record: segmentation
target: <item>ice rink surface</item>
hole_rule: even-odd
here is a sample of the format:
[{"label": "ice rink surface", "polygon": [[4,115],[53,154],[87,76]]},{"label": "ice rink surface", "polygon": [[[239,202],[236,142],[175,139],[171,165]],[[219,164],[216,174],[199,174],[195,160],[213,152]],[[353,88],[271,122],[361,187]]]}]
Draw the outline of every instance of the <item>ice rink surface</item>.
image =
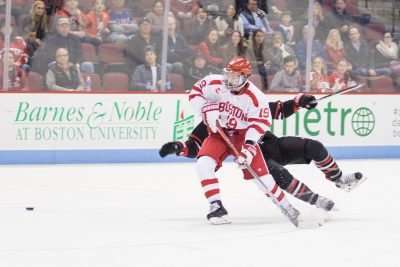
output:
[{"label": "ice rink surface", "polygon": [[[258,189],[253,183],[242,179],[240,170],[231,163],[226,163],[219,173],[223,201],[233,223],[229,225],[212,226],[205,218],[209,206],[204,197],[193,163],[155,164],[71,165],[0,166],[0,267],[80,267],[205,266],[225,266],[234,267],[267,266],[271,267],[286,266],[342,266],[399,266],[400,230],[400,177],[398,173],[400,160],[338,160],[339,164],[345,172],[361,171],[368,176],[367,181],[350,193],[345,193],[326,180],[313,164],[290,166],[290,171],[298,178],[306,183],[315,191],[334,200],[340,210],[330,214],[330,218],[325,225],[317,229],[303,230],[296,229]],[[290,197],[291,202],[307,215],[312,216],[318,209]],[[33,212],[24,209],[30,206],[34,206]]]}]

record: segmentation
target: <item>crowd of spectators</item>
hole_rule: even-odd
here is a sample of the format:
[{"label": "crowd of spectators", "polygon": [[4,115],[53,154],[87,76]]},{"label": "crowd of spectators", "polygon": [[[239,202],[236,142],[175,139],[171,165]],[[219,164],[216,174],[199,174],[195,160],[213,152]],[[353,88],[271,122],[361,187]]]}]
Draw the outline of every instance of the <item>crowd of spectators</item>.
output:
[{"label": "crowd of spectators", "polygon": [[[391,79],[393,92],[400,90],[400,67],[398,45],[393,39],[393,32],[383,30],[380,41],[368,39],[368,24],[360,23],[354,8],[348,9],[349,0],[314,1],[312,12],[313,20],[312,27],[308,25],[308,1],[274,0],[226,0],[222,1],[194,0],[171,0],[167,26],[164,23],[164,2],[159,0],[149,3],[137,0],[67,0],[61,1],[22,0],[13,2],[9,68],[9,90],[29,90],[29,77],[34,74],[42,78],[43,90],[83,90],[86,77],[97,78],[101,86],[105,72],[116,72],[125,74],[129,81],[127,87],[120,90],[165,92],[175,87],[173,75],[182,77],[181,90],[190,89],[195,81],[210,73],[220,73],[224,65],[234,56],[246,56],[251,62],[254,71],[251,78],[263,91],[278,92],[298,92],[304,90],[326,92],[343,88],[361,80],[366,83],[381,79]],[[1,77],[5,75],[3,70],[5,21],[4,16],[0,18],[0,43]],[[167,52],[167,81],[163,84],[161,80],[161,61],[163,51]],[[167,49],[162,48],[163,29],[167,29],[168,41]],[[306,74],[306,61],[310,55],[312,63],[311,73]],[[312,55],[307,54],[307,40],[312,40]],[[305,88],[307,78],[311,88]],[[102,51],[109,51],[107,58]],[[93,88],[97,90],[107,90],[107,88]]]}]

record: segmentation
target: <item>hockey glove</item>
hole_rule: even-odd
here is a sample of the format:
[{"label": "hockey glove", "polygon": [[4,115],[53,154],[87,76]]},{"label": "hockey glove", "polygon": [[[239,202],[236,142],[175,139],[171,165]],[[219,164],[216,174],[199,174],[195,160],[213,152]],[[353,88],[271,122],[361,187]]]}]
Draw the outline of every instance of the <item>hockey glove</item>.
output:
[{"label": "hockey glove", "polygon": [[217,120],[218,122],[220,118],[219,105],[220,104],[214,103],[208,103],[210,104],[205,104],[202,109],[202,118],[204,123],[210,128],[213,133],[217,133]]},{"label": "hockey glove", "polygon": [[178,155],[183,152],[185,147],[184,143],[177,141],[175,142],[169,142],[163,145],[159,151],[160,156],[163,158],[169,154],[176,154]]},{"label": "hockey glove", "polygon": [[236,160],[235,160],[239,167],[243,169],[247,167],[243,166],[246,161],[249,166],[257,152],[256,147],[255,145],[247,143],[246,142],[243,146],[241,151],[239,155]]},{"label": "hockey glove", "polygon": [[301,93],[297,95],[294,100],[295,104],[295,106],[304,108],[308,109],[312,109],[316,107],[317,105],[316,99],[313,95]]}]

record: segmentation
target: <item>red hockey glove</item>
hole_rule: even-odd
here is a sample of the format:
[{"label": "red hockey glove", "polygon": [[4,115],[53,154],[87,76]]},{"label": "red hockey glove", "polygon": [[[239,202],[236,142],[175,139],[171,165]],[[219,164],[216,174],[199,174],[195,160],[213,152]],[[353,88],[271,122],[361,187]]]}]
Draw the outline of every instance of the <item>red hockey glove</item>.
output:
[{"label": "red hockey glove", "polygon": [[218,122],[220,118],[219,105],[220,104],[214,103],[208,103],[210,104],[205,104],[202,109],[202,118],[204,123],[210,128],[213,133],[217,133],[217,120]]},{"label": "red hockey glove", "polygon": [[294,100],[296,108],[300,107],[304,108],[309,109],[315,108],[317,106],[317,102],[315,102],[316,98],[312,95],[303,93],[299,93],[295,98]]},{"label": "red hockey glove", "polygon": [[256,147],[255,145],[245,143],[243,146],[241,151],[239,155],[235,161],[239,166],[241,169],[245,168],[244,164],[246,161],[249,166],[257,152]]}]

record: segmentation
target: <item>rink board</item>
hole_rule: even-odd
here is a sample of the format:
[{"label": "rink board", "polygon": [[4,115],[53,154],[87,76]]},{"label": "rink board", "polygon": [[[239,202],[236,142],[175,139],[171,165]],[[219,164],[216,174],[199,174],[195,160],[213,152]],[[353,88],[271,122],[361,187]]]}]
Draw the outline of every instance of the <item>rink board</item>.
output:
[{"label": "rink board", "polygon": [[[0,95],[0,122],[2,126],[2,137],[0,141],[0,164],[23,163],[91,163],[120,162],[158,162],[185,161],[172,156],[162,160],[158,155],[158,149],[162,144],[171,140],[185,140],[200,120],[189,104],[187,94],[145,94],[93,93],[72,94],[68,93],[5,93]],[[323,142],[337,158],[400,158],[400,95],[349,94],[330,98],[319,103],[318,108],[313,110],[301,110],[286,120],[273,122],[273,130],[278,136],[291,135],[311,138]],[[294,94],[267,94],[270,101],[293,99]]]}]

